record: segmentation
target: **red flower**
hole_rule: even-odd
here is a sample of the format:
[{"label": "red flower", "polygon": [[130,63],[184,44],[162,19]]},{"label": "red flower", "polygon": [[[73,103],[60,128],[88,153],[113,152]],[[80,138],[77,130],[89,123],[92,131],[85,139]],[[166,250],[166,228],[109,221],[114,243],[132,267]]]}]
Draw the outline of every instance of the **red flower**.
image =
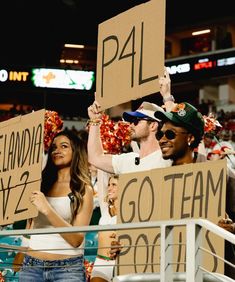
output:
[{"label": "red flower", "polygon": [[115,154],[119,154],[122,152],[122,148],[127,145],[131,143],[130,134],[130,130],[129,123],[122,121],[115,122],[109,118],[109,116],[105,114],[103,114],[101,120],[101,124],[100,129],[102,144],[103,144],[103,148],[106,153]]},{"label": "red flower", "polygon": [[63,124],[63,122],[56,111],[45,110],[44,127],[44,150],[47,152],[55,135],[62,130]]},{"label": "red flower", "polygon": [[218,119],[217,121],[216,119],[212,113],[211,113],[207,116],[205,115],[203,116],[205,125],[204,126],[204,132],[206,133],[218,130],[218,128],[220,128],[223,126],[219,123]]},{"label": "red flower", "polygon": [[0,282],[5,282],[5,280],[3,276],[1,270],[0,272]]},{"label": "red flower", "polygon": [[95,262],[89,262],[89,261],[85,259],[84,262],[84,264],[86,272],[86,281],[90,281],[90,277],[94,263]]},{"label": "red flower", "polygon": [[[122,153],[122,150],[124,146],[129,145],[131,141],[130,134],[130,127],[129,123],[122,121],[115,122],[109,118],[109,115],[103,114],[101,118],[100,133],[103,148],[105,152],[105,153],[114,154],[118,154]],[[89,129],[89,123],[88,125],[88,131]]]}]

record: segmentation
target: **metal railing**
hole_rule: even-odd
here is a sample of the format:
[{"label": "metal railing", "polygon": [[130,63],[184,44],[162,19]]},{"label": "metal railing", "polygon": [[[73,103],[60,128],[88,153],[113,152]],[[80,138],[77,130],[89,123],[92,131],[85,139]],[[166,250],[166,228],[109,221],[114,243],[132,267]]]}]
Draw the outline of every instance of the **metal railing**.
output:
[{"label": "metal railing", "polygon": [[[130,223],[110,225],[98,225],[79,227],[64,227],[58,228],[34,229],[1,230],[0,234],[0,238],[3,236],[16,236],[38,234],[70,233],[83,232],[115,231],[141,229],[151,228],[149,229],[160,228],[161,233],[160,246],[160,273],[132,273],[129,275],[121,275],[114,277],[114,282],[123,281],[156,281],[165,282],[182,281],[191,282],[214,281],[235,281],[222,274],[210,272],[201,265],[201,252],[210,252],[209,250],[205,250],[201,245],[202,239],[202,230],[205,229],[217,235],[230,243],[235,244],[235,235],[221,228],[215,224],[205,219],[189,219],[185,220],[156,221],[137,223]],[[171,247],[173,242],[172,237],[173,229],[177,226],[186,226],[186,273],[174,273],[172,265],[172,252]],[[19,250],[19,247],[15,246],[8,246],[0,245],[1,248],[7,251],[12,250]],[[235,269],[235,265],[227,261],[222,257],[217,257],[217,259],[221,260],[226,264],[228,264]],[[215,255],[212,252],[211,255]]]}]

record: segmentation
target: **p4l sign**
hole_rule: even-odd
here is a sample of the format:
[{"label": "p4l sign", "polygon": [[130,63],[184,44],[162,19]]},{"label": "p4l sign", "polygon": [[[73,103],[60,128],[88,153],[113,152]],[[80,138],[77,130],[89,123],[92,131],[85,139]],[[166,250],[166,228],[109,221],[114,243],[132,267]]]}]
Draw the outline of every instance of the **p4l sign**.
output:
[{"label": "p4l sign", "polygon": [[106,109],[116,105],[149,95],[159,91],[158,77],[163,75],[164,71],[164,55],[165,33],[165,0],[152,0],[139,5],[104,22],[99,25],[98,34],[97,65],[96,98],[102,109]]}]

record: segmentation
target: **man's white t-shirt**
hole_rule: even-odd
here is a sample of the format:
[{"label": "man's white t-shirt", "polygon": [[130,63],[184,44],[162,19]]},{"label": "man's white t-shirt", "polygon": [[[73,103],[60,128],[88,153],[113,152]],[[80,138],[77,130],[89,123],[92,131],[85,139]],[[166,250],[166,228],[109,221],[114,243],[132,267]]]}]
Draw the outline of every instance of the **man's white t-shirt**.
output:
[{"label": "man's white t-shirt", "polygon": [[171,160],[164,160],[162,157],[162,153],[160,149],[156,151],[143,158],[139,159],[139,164],[136,164],[136,158],[139,158],[139,154],[134,152],[125,153],[118,155],[113,155],[112,158],[112,163],[115,174],[129,173],[143,171],[158,168],[162,168],[171,166],[172,162]]}]

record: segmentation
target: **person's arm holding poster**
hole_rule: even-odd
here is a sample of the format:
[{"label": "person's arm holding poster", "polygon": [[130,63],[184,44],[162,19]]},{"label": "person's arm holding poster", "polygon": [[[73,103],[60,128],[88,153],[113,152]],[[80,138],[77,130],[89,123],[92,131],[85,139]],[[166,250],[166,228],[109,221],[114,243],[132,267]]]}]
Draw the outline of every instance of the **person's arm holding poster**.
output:
[{"label": "person's arm holding poster", "polygon": [[235,234],[235,223],[229,218],[227,214],[226,213],[225,218],[220,219],[218,223],[219,226],[224,229],[234,234]]},{"label": "person's arm holding poster", "polygon": [[164,75],[160,77],[159,76],[160,94],[162,95],[164,106],[163,105],[164,109],[168,112],[172,110],[171,109],[177,104],[175,104],[175,100],[172,94],[171,93],[171,81],[169,73],[167,70],[166,66],[164,69]]},{"label": "person's arm holding poster", "polygon": [[88,143],[88,161],[99,169],[103,170],[107,172],[112,173],[114,172],[112,164],[112,155],[110,154],[105,154],[103,148],[101,140],[100,131],[101,118],[103,113],[104,112],[100,111],[100,107],[99,102],[95,101],[92,105],[88,107],[88,113],[89,119],[88,124],[89,128]]}]

